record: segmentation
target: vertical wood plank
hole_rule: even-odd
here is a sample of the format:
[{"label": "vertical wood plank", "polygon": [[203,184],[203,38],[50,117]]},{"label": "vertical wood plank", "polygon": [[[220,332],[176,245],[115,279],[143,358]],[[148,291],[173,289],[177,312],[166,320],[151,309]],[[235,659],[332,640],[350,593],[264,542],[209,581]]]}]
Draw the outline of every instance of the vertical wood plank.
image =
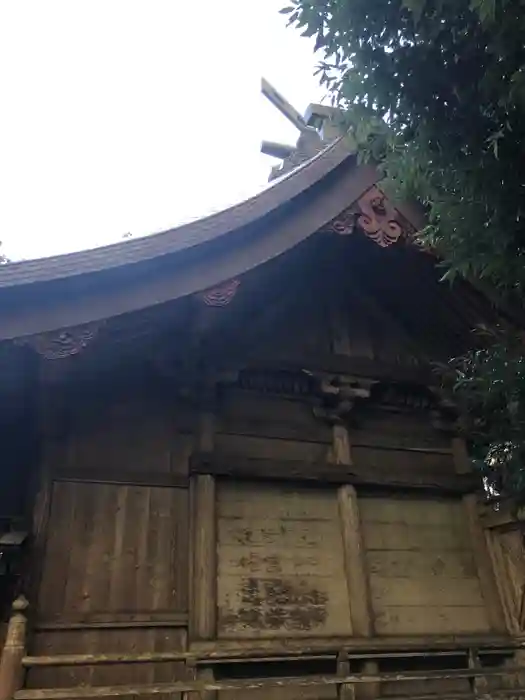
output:
[{"label": "vertical wood plank", "polygon": [[[346,677],[350,675],[351,671],[350,663],[346,652],[340,652],[337,661],[337,676]],[[355,686],[352,684],[341,684],[338,688],[338,696],[339,700],[355,700]]]},{"label": "vertical wood plank", "polygon": [[333,424],[332,433],[333,446],[332,444],[334,462],[337,464],[352,465],[352,459],[350,441],[347,428],[343,424]]},{"label": "vertical wood plank", "polygon": [[373,632],[370,593],[366,573],[364,551],[356,492],[351,485],[342,485],[338,491],[339,513],[340,513],[344,551],[344,559],[353,634],[366,637],[372,636]]},{"label": "vertical wood plank", "polygon": [[[366,683],[358,684],[358,689],[357,696],[358,700],[372,700],[379,697],[381,685],[379,682]],[[362,673],[369,675],[377,675],[379,672],[379,666],[377,661],[370,660],[363,663]]]},{"label": "vertical wood plank", "polygon": [[[476,677],[469,679],[471,688],[475,697],[486,697],[489,689],[487,679],[483,677]],[[468,656],[468,667],[475,672],[480,672],[482,668],[478,652],[474,649],[470,649]]]},{"label": "vertical wood plank", "polygon": [[217,566],[216,559],[216,488],[215,479],[210,475],[199,475],[193,478],[192,512],[193,545],[192,588],[192,602],[190,614],[191,635],[193,639],[206,640],[214,639],[216,635],[216,612],[217,608],[216,593]]},{"label": "vertical wood plank", "polygon": [[518,522],[515,529],[501,531],[496,528],[486,530],[486,536],[498,587],[506,618],[506,623],[511,634],[522,634],[523,628],[521,617],[525,576],[525,562],[523,540],[523,534]]},{"label": "vertical wood plank", "polygon": [[[372,610],[369,585],[367,580],[363,538],[356,491],[352,485],[342,485],[338,491],[338,500],[343,542],[346,579],[347,583],[353,634],[367,637],[373,635]],[[351,465],[351,447],[347,427],[336,423],[333,427],[333,460],[339,464]]]},{"label": "vertical wood plank", "polygon": [[[208,640],[216,638],[217,616],[217,537],[216,514],[216,486],[214,477],[210,475],[196,475],[191,480],[190,492],[191,512],[190,516],[191,538],[191,548],[190,587],[191,599],[189,620],[190,626],[190,635],[192,639]],[[216,420],[215,413],[216,387],[212,384],[208,384],[201,398],[202,404],[196,438],[196,450],[203,452],[213,452],[215,439]]]},{"label": "vertical wood plank", "polygon": [[[487,542],[487,538],[480,521],[478,510],[478,500],[476,494],[469,494],[463,497],[463,502],[470,535],[483,598],[485,603],[488,618],[491,629],[496,632],[507,633],[507,627],[502,603],[496,581],[494,569]],[[472,471],[472,469],[465,442],[462,438],[456,437],[452,439],[452,447],[456,472],[461,475]]]}]

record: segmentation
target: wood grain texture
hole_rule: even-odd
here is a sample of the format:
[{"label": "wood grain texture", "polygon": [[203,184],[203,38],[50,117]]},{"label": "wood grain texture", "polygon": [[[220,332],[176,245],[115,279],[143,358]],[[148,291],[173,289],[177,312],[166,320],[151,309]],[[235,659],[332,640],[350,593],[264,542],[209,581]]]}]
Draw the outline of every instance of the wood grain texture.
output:
[{"label": "wood grain texture", "polygon": [[[30,689],[35,688],[62,688],[71,685],[93,684],[92,685],[168,682],[173,679],[185,680],[186,676],[183,659],[186,646],[186,631],[179,629],[158,627],[153,629],[130,628],[126,630],[92,629],[38,633],[34,636],[32,652],[39,658],[49,655],[78,654],[93,654],[93,663],[45,667],[40,665],[28,669],[26,687]],[[140,663],[118,661],[119,656],[133,655],[146,658],[152,654],[152,660]],[[97,655],[106,654],[114,659],[113,663],[101,664],[95,662]],[[163,654],[177,655],[181,656],[180,660],[160,660]]]},{"label": "wood grain texture", "polygon": [[454,463],[452,454],[444,452],[427,452],[411,451],[406,449],[388,448],[376,446],[361,446],[354,444],[352,452],[354,463],[364,468],[384,470],[389,470],[393,475],[401,468],[405,473],[410,472],[416,477],[419,475],[424,476],[425,472],[439,473],[443,476],[454,474]]},{"label": "wood grain texture", "polygon": [[343,554],[336,497],[336,493],[277,485],[230,484],[226,482],[220,485],[218,503],[218,580],[219,638],[291,637],[319,635],[323,636],[348,634],[351,628],[343,564]]},{"label": "wood grain texture", "polygon": [[185,572],[187,565],[187,490],[150,487],[58,482],[54,484],[46,551],[46,557],[39,598],[38,618],[43,621],[91,618],[95,614],[131,615],[187,611],[187,588]]},{"label": "wood grain texture", "polygon": [[[356,688],[356,696],[357,700],[372,700],[380,695],[385,684],[378,682],[371,682],[373,683],[359,684]],[[372,676],[377,676],[379,673],[379,665],[377,661],[372,660],[368,660],[363,663],[362,672]]]},{"label": "wood grain texture", "polygon": [[481,526],[478,511],[478,498],[474,494],[463,496],[463,501],[475,559],[483,598],[491,628],[495,632],[507,632],[507,627],[499,592],[496,582],[492,561],[488,550],[486,535]]},{"label": "wood grain texture", "polygon": [[[190,473],[212,474],[219,476],[270,481],[316,482],[328,484],[343,484],[348,483],[358,486],[379,486],[391,489],[398,489],[453,493],[466,493],[479,487],[479,479],[472,475],[443,474],[440,470],[428,470],[417,472],[406,470],[402,464],[394,470],[376,466],[368,466],[358,463],[348,464],[322,460],[311,462],[294,459],[264,458],[232,454],[216,454],[205,453],[193,455],[190,461]],[[333,456],[333,447],[327,453],[327,458]]]},{"label": "wood grain texture", "polygon": [[298,440],[275,439],[242,435],[233,435],[217,434],[215,444],[216,452],[231,456],[240,456],[250,458],[302,461],[308,463],[326,461],[328,452],[328,445],[323,443],[305,442]]},{"label": "wood grain texture", "polygon": [[366,563],[358,505],[358,501],[354,487],[347,485],[340,487],[338,491],[338,500],[343,540],[346,580],[347,584],[351,618],[354,634],[366,637],[371,636],[373,632],[372,609],[369,585],[367,578]]},{"label": "wood grain texture", "polygon": [[207,475],[197,475],[192,485],[192,584],[190,619],[190,633],[191,639],[211,639],[215,637],[216,631],[217,607],[217,572],[216,553],[217,549],[216,520],[216,486],[214,477]]},{"label": "wood grain texture", "polygon": [[[345,651],[339,653],[337,660],[337,674],[343,677],[347,677],[351,672],[351,664]],[[340,686],[338,696],[340,700],[354,700],[356,696],[355,688],[352,684],[348,684]]]},{"label": "wood grain texture", "polygon": [[360,503],[363,521],[367,563],[369,568],[376,634],[442,634],[488,632],[489,626],[482,597],[480,582],[473,565],[473,551],[461,501],[452,500],[363,498]]},{"label": "wood grain texture", "polygon": [[217,433],[227,435],[241,435],[264,438],[329,444],[331,440],[331,429],[314,417],[312,407],[307,401],[296,400],[247,391],[230,389],[224,393],[221,399],[217,425]]},{"label": "wood grain texture", "polygon": [[[373,630],[369,583],[367,577],[362,528],[356,491],[353,486],[346,484],[339,488],[337,493],[341,531],[343,542],[343,551],[346,581],[350,610],[351,621],[354,634],[366,637],[371,635]],[[332,426],[332,457],[336,464],[352,465],[352,447],[346,426],[337,423]]]},{"label": "wood grain texture", "polygon": [[187,475],[187,465],[192,446],[192,436],[180,429],[177,418],[163,400],[148,391],[138,391],[130,396],[119,396],[103,401],[94,397],[85,405],[71,406],[70,431],[67,442],[67,461],[60,466],[64,469],[72,469],[78,472],[90,472],[106,468],[109,477],[117,478],[118,472],[131,473],[170,474],[182,476]]},{"label": "wood grain texture", "polygon": [[439,449],[451,452],[450,440],[448,436],[435,429],[430,422],[427,415],[400,413],[369,407],[356,425],[351,428],[350,435],[352,444],[356,446],[384,447],[402,450],[406,448],[426,450],[430,451]]},{"label": "wood grain texture", "polygon": [[23,679],[24,675],[22,661],[27,649],[27,615],[28,601],[21,596],[14,601],[10,618],[7,626],[5,642],[0,657],[0,700],[11,700],[14,694],[23,687]]},{"label": "wood grain texture", "polygon": [[89,698],[111,696],[140,695],[138,696],[166,694],[177,692],[199,692],[229,690],[246,691],[263,689],[338,686],[346,684],[372,684],[384,682],[423,681],[433,680],[442,681],[467,678],[498,677],[521,670],[517,668],[499,669],[501,668],[481,670],[449,669],[433,671],[368,674],[351,674],[345,677],[336,675],[319,675],[289,676],[284,678],[274,677],[264,679],[254,678],[208,681],[187,681],[144,685],[138,684],[117,686],[77,687],[34,690],[26,690],[16,693],[15,700],[60,700],[68,698]]},{"label": "wood grain texture", "polygon": [[[493,561],[490,556],[487,540],[487,536],[482,527],[478,509],[478,498],[473,493],[463,496],[463,503],[467,526],[470,536],[484,603],[490,626],[493,631],[503,633],[507,631],[507,625],[493,566]],[[465,442],[461,437],[455,437],[452,442],[455,467],[458,474],[464,474],[472,471],[472,463],[468,454]]]},{"label": "wood grain texture", "polygon": [[254,656],[259,658],[302,654],[310,655],[330,653],[335,656],[343,647],[348,654],[367,655],[388,658],[401,652],[408,656],[449,654],[451,649],[462,653],[473,647],[479,650],[498,651],[511,651],[519,647],[519,641],[508,636],[496,635],[489,633],[431,634],[427,633],[412,635],[395,635],[375,636],[371,638],[360,638],[355,636],[277,639],[263,639],[215,640],[211,642],[196,642],[191,644],[191,650],[198,658],[213,659],[243,659]]},{"label": "wood grain texture", "polygon": [[523,619],[523,592],[525,588],[525,561],[523,535],[521,528],[515,529],[491,530],[487,533],[492,560],[500,594],[504,607],[507,624],[509,631],[514,634],[522,634],[524,630]]}]

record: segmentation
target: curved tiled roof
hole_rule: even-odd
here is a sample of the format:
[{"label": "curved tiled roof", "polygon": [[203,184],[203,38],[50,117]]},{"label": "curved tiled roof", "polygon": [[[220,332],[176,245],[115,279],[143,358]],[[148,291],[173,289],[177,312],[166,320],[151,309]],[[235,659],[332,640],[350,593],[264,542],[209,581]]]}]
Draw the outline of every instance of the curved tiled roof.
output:
[{"label": "curved tiled roof", "polygon": [[306,162],[277,180],[251,198],[223,211],[168,231],[87,251],[9,264],[0,268],[0,340],[14,338],[102,320],[115,316],[140,310],[196,293],[238,276],[278,256],[305,240],[340,215],[378,181],[379,173],[373,166],[359,165],[348,141],[340,138]]},{"label": "curved tiled roof", "polygon": [[11,263],[0,268],[0,288],[37,282],[41,282],[120,267],[183,251],[209,242],[224,236],[265,216],[300,194],[325,176],[351,154],[345,140],[341,138],[305,163],[278,179],[250,198],[225,210],[163,232],[89,250],[44,258]]}]

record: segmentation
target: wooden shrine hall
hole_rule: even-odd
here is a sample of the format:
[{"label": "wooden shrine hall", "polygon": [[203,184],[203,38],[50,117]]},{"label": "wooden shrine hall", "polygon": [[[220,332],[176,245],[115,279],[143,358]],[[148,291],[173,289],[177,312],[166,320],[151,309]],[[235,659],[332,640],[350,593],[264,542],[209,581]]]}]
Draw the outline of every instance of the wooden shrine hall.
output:
[{"label": "wooden shrine hall", "polygon": [[54,700],[152,696],[213,700],[254,700],[524,697],[525,566],[521,530],[506,513],[487,510],[479,477],[471,472],[464,443],[455,431],[455,410],[442,396],[433,366],[471,347],[474,327],[498,321],[490,304],[470,286],[441,284],[435,260],[412,240],[423,221],[410,206],[386,198],[374,167],[359,164],[347,138],[318,138],[326,113],[314,109],[303,135],[304,153],[290,152],[266,189],[232,208],[166,232],[89,251],[4,265],[0,269],[0,430],[3,450],[0,477],[0,594],[4,643],[0,663],[0,700]]}]

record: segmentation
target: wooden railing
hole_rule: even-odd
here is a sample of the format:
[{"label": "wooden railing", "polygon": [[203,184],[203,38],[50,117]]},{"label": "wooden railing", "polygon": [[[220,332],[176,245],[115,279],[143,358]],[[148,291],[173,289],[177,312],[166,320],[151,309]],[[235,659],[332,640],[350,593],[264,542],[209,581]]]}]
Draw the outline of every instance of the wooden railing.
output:
[{"label": "wooden railing", "polygon": [[[259,661],[300,659],[304,661],[331,657],[337,660],[337,671],[332,674],[324,674],[263,678],[224,679],[220,680],[204,679],[175,681],[169,683],[103,686],[80,686],[68,688],[23,689],[25,671],[32,668],[106,665],[111,664],[141,664],[165,662],[185,662],[189,665],[221,663],[232,659],[220,658],[212,651],[86,654],[69,654],[50,656],[27,656],[27,600],[22,596],[14,601],[5,644],[0,660],[0,700],[82,700],[111,697],[158,695],[171,695],[175,693],[207,693],[215,691],[239,691],[241,698],[243,691],[280,688],[337,687],[339,697],[353,697],[356,686],[367,684],[380,688],[380,684],[387,682],[468,680],[471,691],[446,692],[444,696],[449,700],[472,700],[506,698],[525,700],[525,684],[508,689],[486,691],[487,680],[506,677],[515,678],[525,674],[525,666],[482,667],[477,649],[470,646],[452,644],[450,649],[414,649],[404,653],[374,649],[374,640],[355,640],[355,646],[360,647],[364,642],[370,649],[341,650],[337,653],[311,649],[291,650],[276,657],[254,657]],[[357,658],[389,656],[402,656],[466,654],[466,668],[390,673],[350,672],[353,652]],[[525,645],[520,638],[482,648],[482,654],[511,654]],[[405,696],[411,700],[437,700],[435,695]]]},{"label": "wooden railing", "polygon": [[[71,688],[53,688],[20,690],[14,694],[14,700],[81,700],[110,697],[157,695],[170,695],[174,693],[207,693],[215,691],[248,691],[281,688],[294,688],[337,687],[341,698],[343,688],[351,689],[351,697],[356,686],[362,684],[373,684],[377,687],[386,682],[467,680],[472,688],[471,692],[446,692],[445,697],[449,700],[478,700],[482,698],[525,698],[525,686],[488,692],[484,690],[488,679],[516,676],[525,672],[525,668],[520,666],[482,668],[476,649],[463,649],[468,661],[466,668],[435,671],[424,671],[385,673],[351,673],[348,654],[344,651],[345,665],[340,664],[341,653],[337,654],[338,672],[332,674],[295,676],[295,677],[210,680],[187,680],[168,683],[100,686],[79,686]],[[197,657],[191,652],[156,652],[137,654],[80,654],[33,657],[25,657],[19,661],[24,668],[40,667],[79,666],[114,664],[136,664],[181,661],[195,663]],[[406,696],[413,700],[434,700],[440,696],[435,694],[426,696]],[[286,661],[295,656],[307,660],[311,655],[290,654],[279,658]],[[201,663],[217,662],[218,659],[201,659]],[[436,652],[440,655],[446,653],[462,653],[457,652]],[[507,652],[512,652],[514,648],[507,648]],[[502,653],[500,648],[494,653]],[[492,653],[488,648],[484,653]]]},{"label": "wooden railing", "polygon": [[[507,697],[525,698],[525,686],[482,693],[475,688],[475,680],[506,676],[525,672],[523,666],[514,668],[481,670],[458,670],[454,669],[437,672],[390,673],[366,674],[300,676],[296,677],[223,680],[214,682],[200,681],[178,681],[171,683],[103,686],[79,686],[72,688],[30,689],[14,693],[15,700],[83,700],[89,698],[156,695],[170,695],[174,693],[189,692],[205,693],[211,691],[250,691],[263,689],[340,686],[363,684],[376,684],[384,682],[429,681],[467,679],[474,685],[473,692],[446,692],[445,696],[448,700],[486,697],[492,699],[498,697]],[[433,693],[432,698],[440,697]],[[420,699],[428,696],[416,696]],[[414,700],[414,696],[407,696]]]},{"label": "wooden railing", "polygon": [[11,700],[16,692],[22,687],[23,677],[23,665],[22,661],[26,653],[27,621],[26,612],[28,603],[24,596],[19,596],[12,605],[12,613],[8,624],[5,642],[0,659],[0,700]]}]

